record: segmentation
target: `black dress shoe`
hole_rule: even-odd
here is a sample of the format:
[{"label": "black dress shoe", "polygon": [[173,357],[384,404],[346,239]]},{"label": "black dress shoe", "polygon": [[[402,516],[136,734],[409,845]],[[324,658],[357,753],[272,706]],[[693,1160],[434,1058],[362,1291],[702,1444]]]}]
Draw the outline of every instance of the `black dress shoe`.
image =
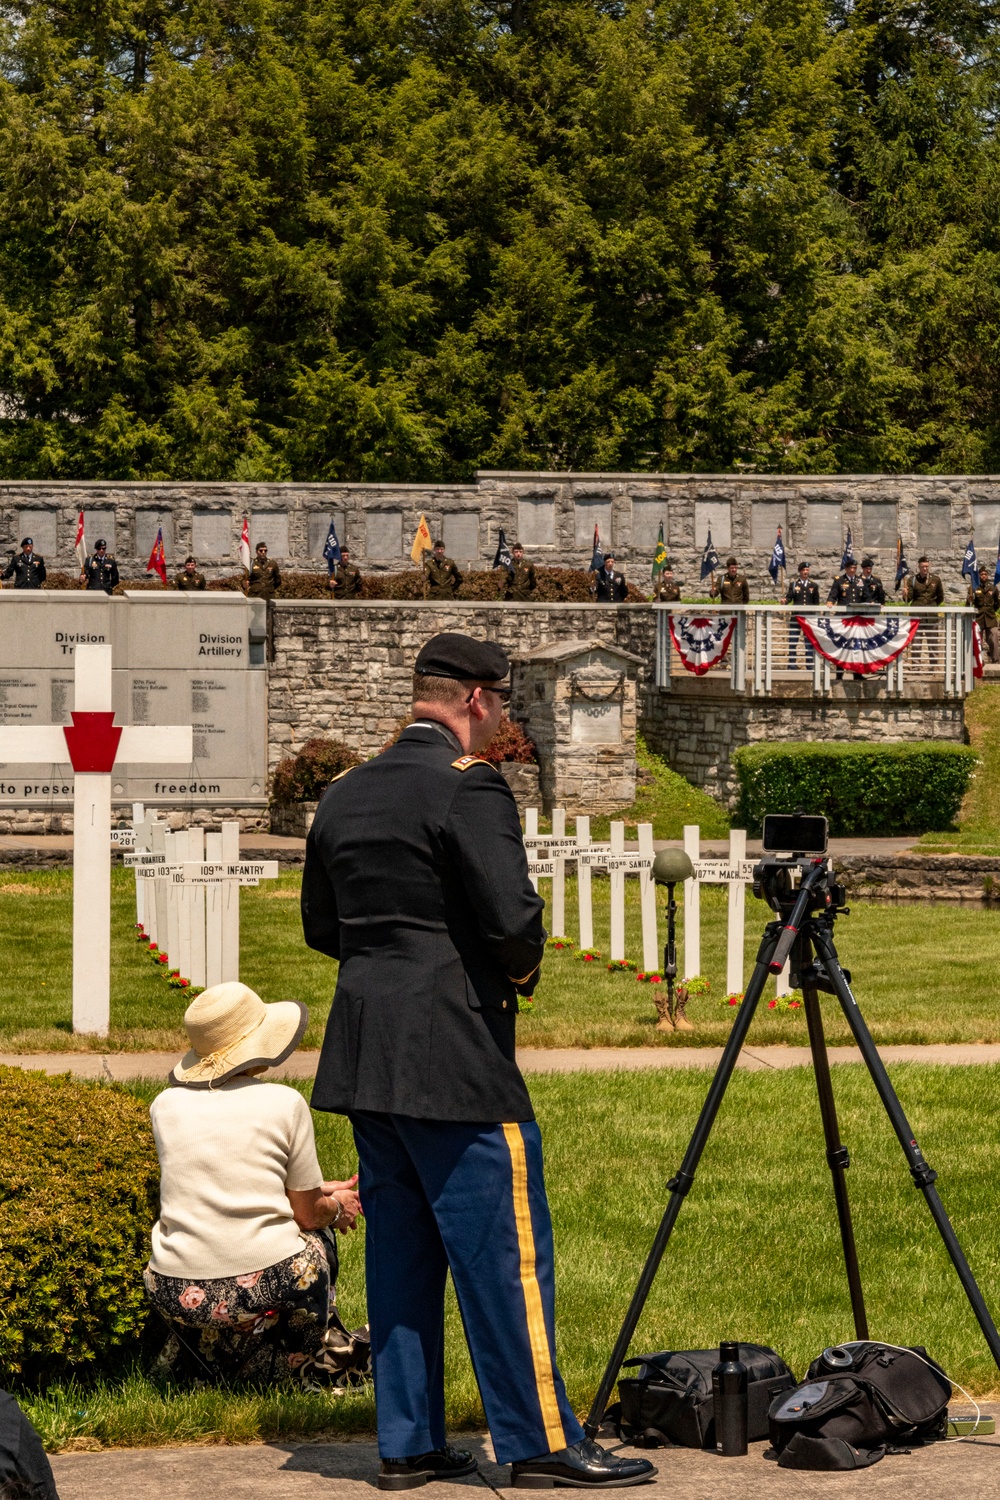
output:
[{"label": "black dress shoe", "polygon": [[512,1464],[512,1483],[515,1488],[536,1489],[554,1487],[611,1488],[630,1486],[652,1480],[658,1472],[649,1460],[637,1458],[618,1458],[585,1437],[573,1446],[536,1458]]},{"label": "black dress shoe", "polygon": [[448,1480],[476,1473],[479,1465],[471,1453],[448,1446],[414,1457],[383,1459],[376,1486],[381,1490],[404,1490],[419,1487],[433,1480]]}]

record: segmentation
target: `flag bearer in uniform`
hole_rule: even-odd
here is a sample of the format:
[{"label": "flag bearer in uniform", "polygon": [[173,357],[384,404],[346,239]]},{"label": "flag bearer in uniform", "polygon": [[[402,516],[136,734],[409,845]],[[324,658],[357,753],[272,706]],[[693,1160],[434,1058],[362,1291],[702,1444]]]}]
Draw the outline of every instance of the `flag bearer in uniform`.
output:
[{"label": "flag bearer in uniform", "polygon": [[713,583],[710,589],[710,598],[720,597],[723,604],[750,604],[749,584],[745,576],[739,572],[738,561],[734,555],[728,559],[726,573],[720,583]]},{"label": "flag bearer in uniform", "polygon": [[975,590],[969,587],[967,604],[974,606],[976,610],[975,620],[980,629],[982,638],[987,650],[990,663],[996,663],[1000,658],[1000,626],[998,626],[998,611],[1000,611],[1000,588],[991,582],[988,567],[980,566],[978,586]]},{"label": "flag bearer in uniform", "polygon": [[358,1146],[381,1467],[379,1488],[403,1489],[475,1472],[473,1456],[445,1445],[442,1322],[446,1276],[450,1267],[498,1462],[512,1464],[514,1486],[572,1485],[610,1487],[639,1482],[656,1472],[645,1460],[619,1460],[585,1438],[567,1400],[555,1360],[552,1232],[543,1179],[540,1135],[515,1057],[516,997],[533,993],[544,949],[543,903],[531,887],[515,801],[500,772],[478,757],[499,726],[510,661],[498,645],[447,632],[428,641],[416,659],[413,722],[387,751],[335,780],[322,799],[309,837],[301,900],[306,943],[340,961],[338,982],[315,1081],[311,1105],[350,1117]]},{"label": "flag bearer in uniform", "polygon": [[[944,592],[941,577],[930,572],[929,560],[925,555],[919,559],[917,573],[907,575],[903,586],[905,602],[921,608],[934,608],[944,604]],[[921,617],[911,650],[911,665],[915,668],[933,667],[933,617],[925,615]]]},{"label": "flag bearer in uniform", "polygon": [[506,601],[530,602],[537,588],[535,565],[525,559],[523,546],[518,542],[514,542],[511,553],[511,565],[508,571],[508,580],[504,596]]}]

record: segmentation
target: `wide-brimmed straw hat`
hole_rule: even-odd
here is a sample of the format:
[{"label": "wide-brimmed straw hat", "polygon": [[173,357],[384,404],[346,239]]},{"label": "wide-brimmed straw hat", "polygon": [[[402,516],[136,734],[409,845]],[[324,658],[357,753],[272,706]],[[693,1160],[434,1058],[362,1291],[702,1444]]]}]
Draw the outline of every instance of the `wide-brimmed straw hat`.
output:
[{"label": "wide-brimmed straw hat", "polygon": [[299,1001],[265,1002],[249,987],[237,980],[209,987],[193,1000],[185,1013],[184,1022],[192,1047],[170,1073],[171,1082],[201,1089],[217,1087],[248,1068],[279,1065],[295,1050],[302,1038],[308,1022],[308,1008]]}]

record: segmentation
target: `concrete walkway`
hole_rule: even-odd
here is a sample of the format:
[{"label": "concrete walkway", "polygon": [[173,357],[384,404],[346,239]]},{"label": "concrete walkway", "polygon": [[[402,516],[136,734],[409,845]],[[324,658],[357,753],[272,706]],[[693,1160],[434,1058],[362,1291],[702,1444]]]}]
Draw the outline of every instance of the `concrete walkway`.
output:
[{"label": "concrete walkway", "polygon": [[[61,1500],[201,1500],[209,1492],[231,1500],[368,1500],[375,1495],[376,1453],[373,1443],[299,1444],[289,1443],[240,1447],[186,1447],[56,1455],[52,1461]],[[713,1453],[674,1447],[644,1453],[659,1467],[658,1479],[631,1492],[648,1500],[809,1500],[836,1496],[836,1500],[942,1500],[986,1500],[1000,1494],[1000,1437],[945,1443],[886,1458],[869,1470],[832,1474],[782,1470],[763,1456],[768,1444],[754,1444],[746,1458],[720,1459]],[[425,1500],[488,1500],[486,1491],[514,1500],[523,1493],[509,1488],[509,1468],[498,1469],[489,1459],[486,1439],[461,1434],[455,1442],[476,1449],[482,1477],[425,1486],[418,1493]]]},{"label": "concrete walkway", "polygon": [[[525,1073],[632,1071],[652,1069],[714,1069],[722,1058],[722,1047],[651,1047],[647,1048],[519,1049],[518,1062]],[[56,1074],[68,1072],[79,1078],[117,1080],[164,1077],[179,1059],[180,1053],[67,1051],[41,1054],[0,1054],[0,1064]],[[1000,1044],[937,1044],[929,1045],[887,1045],[878,1049],[886,1064],[910,1062],[951,1065],[1000,1064]],[[777,1045],[745,1047],[736,1066],[749,1072],[810,1066],[810,1048]],[[298,1051],[283,1065],[273,1070],[271,1077],[312,1078],[320,1055],[315,1051]],[[831,1063],[861,1063],[859,1050],[847,1046],[828,1048]]]}]

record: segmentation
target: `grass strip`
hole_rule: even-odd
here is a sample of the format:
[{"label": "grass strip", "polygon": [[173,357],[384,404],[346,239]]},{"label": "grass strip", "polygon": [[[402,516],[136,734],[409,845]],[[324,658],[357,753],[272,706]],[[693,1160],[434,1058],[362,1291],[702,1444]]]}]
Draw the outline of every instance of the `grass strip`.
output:
[{"label": "grass strip", "polygon": [[[854,1336],[813,1080],[804,1070],[735,1075],[650,1298],[634,1349],[709,1347],[725,1337],[772,1344],[799,1374],[823,1347]],[[679,1164],[711,1076],[699,1070],[641,1074],[535,1075],[529,1082],[545,1141],[548,1186],[556,1237],[559,1358],[573,1407],[583,1413],[592,1396],[666,1201],[665,1181]],[[842,1134],[852,1153],[849,1184],[873,1338],[925,1345],[953,1376],[978,1396],[997,1392],[999,1378],[922,1199],[911,1180],[867,1074],[860,1066],[839,1066],[833,1070]],[[77,1381],[24,1396],[26,1407],[50,1448],[254,1441],[371,1431],[374,1418],[370,1391],[339,1398],[268,1392],[170,1388],[134,1370],[119,1379]],[[1000,1068],[901,1065],[890,1073],[929,1162],[940,1172],[939,1189],[989,1306],[1000,1315],[1000,1239],[995,1232],[1000,1160],[994,1120]],[[453,1296],[448,1295],[446,1368],[448,1424],[454,1430],[481,1427],[484,1422]],[[342,1315],[350,1326],[365,1321],[363,1231],[344,1238],[339,1295]],[[315,1114],[320,1159],[326,1173],[347,1174],[355,1158],[348,1122],[338,1116]],[[149,1100],[161,1085],[138,1082],[131,1091]]]}]

